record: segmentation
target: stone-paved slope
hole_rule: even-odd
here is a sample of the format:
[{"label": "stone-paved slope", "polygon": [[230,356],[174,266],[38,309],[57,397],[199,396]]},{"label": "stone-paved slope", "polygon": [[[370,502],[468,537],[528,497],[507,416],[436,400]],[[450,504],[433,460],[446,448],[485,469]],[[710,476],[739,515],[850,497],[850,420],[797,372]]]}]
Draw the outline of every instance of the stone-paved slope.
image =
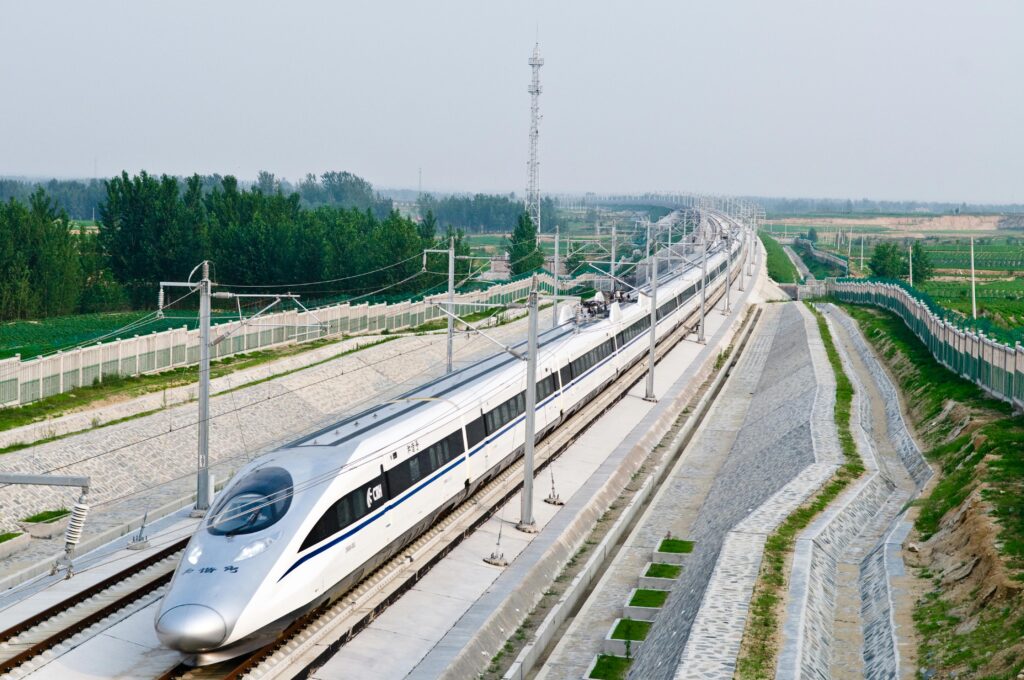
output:
[{"label": "stone-paved slope", "polygon": [[[685,646],[727,533],[815,461],[810,423],[817,393],[817,387],[804,317],[796,304],[784,304],[779,311],[778,326],[763,370],[753,390],[754,395],[743,425],[702,506],[689,538],[695,541],[694,551],[635,661],[630,677],[658,680],[674,677],[681,652]],[[743,623],[739,622],[728,633],[737,641],[742,635]],[[760,549],[750,557],[759,559]]]}]

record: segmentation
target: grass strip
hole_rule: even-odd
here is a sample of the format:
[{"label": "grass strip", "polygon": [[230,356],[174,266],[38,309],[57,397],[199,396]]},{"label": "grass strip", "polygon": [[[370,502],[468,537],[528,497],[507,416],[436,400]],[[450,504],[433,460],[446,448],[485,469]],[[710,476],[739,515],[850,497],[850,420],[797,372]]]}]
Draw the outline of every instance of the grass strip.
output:
[{"label": "grass strip", "polygon": [[668,591],[645,589],[637,589],[629,602],[629,606],[642,607],[659,608],[663,606],[668,596]]},{"label": "grass strip", "polygon": [[45,523],[57,520],[69,514],[71,512],[66,508],[61,508],[59,509],[44,511],[25,518],[22,521],[30,523]]},{"label": "grass strip", "polygon": [[625,618],[620,620],[614,629],[611,635],[612,639],[636,641],[643,641],[646,637],[651,627],[652,622],[634,620],[629,618]]},{"label": "grass strip", "polygon": [[824,486],[807,502],[790,514],[767,540],[761,568],[755,588],[735,676],[742,679],[767,679],[774,678],[777,654],[777,640],[783,594],[788,585],[788,575],[785,569],[787,556],[792,552],[797,535],[848,486],[864,472],[863,462],[857,452],[850,426],[853,386],[843,367],[839,354],[824,318],[811,304],[805,303],[814,315],[836,382],[835,421],[845,462]]},{"label": "grass strip", "polygon": [[625,680],[627,672],[633,660],[627,658],[603,654],[598,656],[597,662],[593,670],[591,671],[590,678],[597,680]]},{"label": "grass strip", "polygon": [[646,577],[655,578],[662,578],[675,579],[680,575],[682,568],[677,565],[658,563],[652,563],[645,574]]},{"label": "grass strip", "polygon": [[0,533],[0,543],[2,543],[20,536],[22,532],[9,532],[5,533]]},{"label": "grass strip", "polygon": [[772,237],[761,231],[759,235],[767,254],[766,262],[769,277],[778,283],[799,283],[801,278],[796,268],[780,244]]},{"label": "grass strip", "polygon": [[673,539],[669,538],[664,540],[659,544],[658,552],[681,554],[692,553],[694,545],[693,541],[678,539]]}]

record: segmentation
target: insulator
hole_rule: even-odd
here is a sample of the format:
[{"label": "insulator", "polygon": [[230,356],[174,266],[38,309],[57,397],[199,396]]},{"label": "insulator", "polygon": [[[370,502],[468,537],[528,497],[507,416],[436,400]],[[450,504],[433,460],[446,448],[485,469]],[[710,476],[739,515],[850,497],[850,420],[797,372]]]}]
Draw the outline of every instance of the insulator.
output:
[{"label": "insulator", "polygon": [[158,293],[158,305],[157,318],[163,318],[163,309],[165,301],[165,290],[161,287]]},{"label": "insulator", "polygon": [[65,550],[73,549],[80,541],[82,534],[86,517],[89,509],[88,505],[82,502],[78,502],[73,506],[70,519],[66,530],[65,539]]}]

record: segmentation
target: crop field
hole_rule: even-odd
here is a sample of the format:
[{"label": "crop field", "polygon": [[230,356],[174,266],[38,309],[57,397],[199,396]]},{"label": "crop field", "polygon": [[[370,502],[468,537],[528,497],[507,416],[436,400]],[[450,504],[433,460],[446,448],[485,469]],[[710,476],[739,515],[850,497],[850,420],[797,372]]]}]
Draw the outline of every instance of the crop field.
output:
[{"label": "crop field", "polygon": [[[991,280],[977,283],[976,290],[978,313],[980,317],[988,318],[1003,328],[1014,329],[1024,326],[1024,278],[1015,278],[1008,280]],[[917,287],[931,296],[936,302],[969,318],[971,313],[970,281],[965,279],[961,281],[930,281]]]},{"label": "crop field", "polygon": [[[197,314],[179,311],[160,319],[153,319],[139,324],[141,319],[150,316],[152,312],[129,312],[88,314],[58,317],[41,320],[5,322],[0,325],[0,358],[7,358],[19,353],[24,359],[83,344],[89,344],[119,329],[129,327],[122,333],[109,338],[139,335],[185,326],[193,329],[197,324]],[[237,319],[237,313],[213,314],[214,320],[226,320]]]},{"label": "crop field", "polygon": [[[1015,272],[1024,271],[1024,244],[1014,239],[982,239],[975,242],[975,266],[977,270]],[[966,239],[960,239],[952,242],[924,243],[924,247],[931,259],[934,266],[939,269],[970,269],[970,244]]]}]

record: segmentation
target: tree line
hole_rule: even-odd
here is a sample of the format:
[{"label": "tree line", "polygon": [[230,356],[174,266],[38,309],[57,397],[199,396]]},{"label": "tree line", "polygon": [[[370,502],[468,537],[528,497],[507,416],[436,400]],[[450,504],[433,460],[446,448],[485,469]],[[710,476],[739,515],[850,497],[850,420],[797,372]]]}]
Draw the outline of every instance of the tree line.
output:
[{"label": "tree line", "polygon": [[[417,202],[420,214],[432,213],[441,222],[464,230],[468,233],[496,232],[507,233],[516,225],[524,209],[524,203],[516,198],[514,194],[502,195],[480,194],[469,196],[449,195],[439,199],[430,194],[424,194],[419,197]],[[556,220],[556,206],[552,198],[543,198],[541,204],[541,229],[546,233],[553,231]]]},{"label": "tree line", "polygon": [[[315,182],[324,193],[317,200],[355,203],[351,207],[327,204],[308,205],[301,192],[285,193],[281,184],[259,184],[244,189],[234,177],[224,176],[213,186],[207,177],[196,175],[186,179],[125,173],[104,182],[105,195],[97,210],[98,224],[96,230],[75,228],[67,211],[40,186],[26,199],[12,197],[0,205],[0,319],[34,318],[71,313],[154,307],[159,280],[182,280],[201,260],[211,260],[215,282],[297,292],[310,301],[374,293],[397,296],[426,290],[447,281],[447,259],[443,254],[429,256],[425,273],[421,255],[423,248],[446,248],[453,237],[459,255],[471,252],[463,232],[449,226],[442,232],[437,218],[429,212],[418,223],[390,209],[385,212],[368,182],[346,172]],[[467,277],[471,263],[459,259],[456,269],[460,279]]]},{"label": "tree line", "polygon": [[[278,193],[286,195],[297,193],[303,207],[330,206],[370,210],[379,218],[385,218],[394,205],[391,199],[379,195],[368,181],[350,172],[325,172],[320,175],[308,174],[296,184],[267,171],[259,171],[255,182],[237,182],[241,187],[257,189],[267,195]],[[13,198],[26,204],[37,190],[42,188],[53,203],[73,220],[90,220],[98,216],[101,205],[107,201],[106,181],[102,179],[74,180],[52,179],[42,182],[13,179],[0,179],[0,202],[6,202]],[[203,192],[208,193],[221,186],[226,177],[216,174],[196,175]],[[191,178],[177,177],[182,189]]]}]

